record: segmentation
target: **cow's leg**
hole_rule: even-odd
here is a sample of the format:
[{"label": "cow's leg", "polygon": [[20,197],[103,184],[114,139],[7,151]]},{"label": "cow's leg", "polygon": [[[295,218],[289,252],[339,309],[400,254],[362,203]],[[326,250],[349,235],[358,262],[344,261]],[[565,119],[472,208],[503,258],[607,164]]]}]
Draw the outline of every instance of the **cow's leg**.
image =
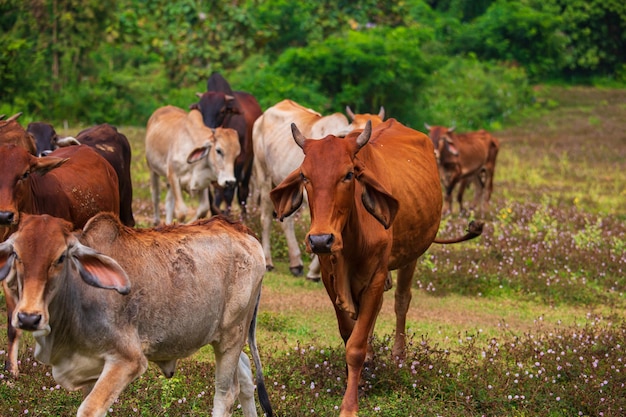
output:
[{"label": "cow's leg", "polygon": [[168,194],[171,193],[170,198],[172,198],[174,203],[174,208],[173,212],[165,213],[167,218],[169,215],[170,220],[166,222],[170,224],[173,220],[174,212],[176,213],[176,217],[179,223],[183,223],[187,215],[188,210],[183,198],[181,185],[178,177],[172,168],[168,168],[168,179],[169,187]]},{"label": "cow's leg", "polygon": [[245,220],[247,216],[247,202],[250,190],[250,182],[252,171],[252,166],[253,160],[251,159],[248,163],[243,164],[242,171],[239,176],[235,176],[239,179],[237,186],[237,191],[238,201],[240,206],[242,218]]},{"label": "cow's leg", "polygon": [[281,221],[281,225],[286,238],[288,248],[290,269],[293,276],[301,276],[304,269],[299,245],[295,233],[295,221],[292,215]]},{"label": "cow's leg", "polygon": [[21,334],[21,330],[17,329],[11,324],[13,312],[16,305],[16,301],[10,292],[6,285],[6,281],[3,281],[3,287],[5,296],[7,311],[7,354],[5,362],[4,369],[10,373],[15,379],[19,376],[18,353]]},{"label": "cow's leg", "polygon": [[367,352],[368,339],[376,320],[384,290],[384,286],[388,271],[385,269],[376,272],[369,287],[362,293],[358,317],[351,335],[346,344],[346,361],[348,370],[347,385],[346,391],[343,398],[340,410],[340,417],[356,417],[358,410],[358,388],[361,375]]},{"label": "cow's leg", "polygon": [[249,417],[256,417],[257,415],[256,405],[254,396],[255,390],[253,377],[250,360],[246,354],[243,351],[240,355],[237,376],[239,382],[240,392],[238,397],[241,404],[244,416]]},{"label": "cow's leg", "polygon": [[452,195],[454,187],[455,187],[459,180],[459,178],[455,176],[455,178],[454,176],[446,187],[445,198],[444,196],[443,214],[447,214],[451,213],[452,209]]},{"label": "cow's leg", "polygon": [[396,323],[394,345],[392,351],[393,357],[403,361],[406,356],[406,317],[412,297],[411,291],[413,276],[415,270],[417,259],[397,270],[397,282],[395,294],[395,307]]},{"label": "cow's leg", "polygon": [[240,391],[238,376],[238,372],[241,350],[234,346],[222,352],[219,348],[215,348],[216,365],[215,388],[214,404],[212,417],[230,417],[233,412],[235,400],[239,395]]},{"label": "cow's leg", "polygon": [[459,186],[459,190],[457,192],[457,200],[459,207],[460,213],[464,213],[463,200],[463,198],[464,194],[469,182],[467,178],[465,178],[460,182]]},{"label": "cow's leg", "polygon": [[131,360],[119,360],[115,359],[107,361],[104,366],[103,371],[91,390],[87,386],[83,391],[84,394],[88,393],[79,408],[77,413],[77,417],[98,417],[105,416],[110,406],[119,396],[124,389],[135,379],[145,372],[147,368],[147,359],[137,351],[138,355]]},{"label": "cow's leg", "polygon": [[474,209],[478,209],[482,212],[484,193],[485,184],[486,180],[487,172],[482,168],[473,178],[473,182],[475,186],[474,201],[473,199],[472,208]]},{"label": "cow's leg", "polygon": [[152,171],[150,173],[151,193],[154,211],[153,223],[156,227],[160,222],[160,209],[159,205],[160,201],[160,192],[159,187],[160,177],[156,172]]},{"label": "cow's leg", "polygon": [[199,204],[195,214],[191,221],[194,221],[201,218],[205,218],[211,209],[211,205],[209,197],[209,187],[199,192],[198,197]]},{"label": "cow's leg", "polygon": [[321,278],[321,268],[318,256],[317,255],[313,255],[310,263],[308,272],[306,277],[307,279],[315,282],[319,282]]},{"label": "cow's leg", "polygon": [[274,269],[271,253],[271,239],[270,239],[272,224],[272,213],[273,209],[271,200],[269,196],[271,188],[271,184],[268,180],[259,178],[258,175],[261,170],[257,169],[255,172],[257,173],[258,188],[260,197],[260,203],[259,207],[262,230],[261,236],[261,240],[265,258],[266,268],[269,271]]}]

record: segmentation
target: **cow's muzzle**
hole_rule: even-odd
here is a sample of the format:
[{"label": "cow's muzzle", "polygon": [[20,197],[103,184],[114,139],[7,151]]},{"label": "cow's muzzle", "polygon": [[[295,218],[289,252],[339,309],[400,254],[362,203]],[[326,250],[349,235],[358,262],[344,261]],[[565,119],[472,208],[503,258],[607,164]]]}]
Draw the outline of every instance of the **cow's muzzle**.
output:
[{"label": "cow's muzzle", "polygon": [[17,316],[18,320],[18,327],[23,330],[33,331],[38,329],[42,319],[42,314],[32,314],[20,312]]},{"label": "cow's muzzle", "polygon": [[5,225],[10,225],[14,223],[15,223],[16,219],[15,213],[12,211],[0,211],[0,224]]},{"label": "cow's muzzle", "polygon": [[311,250],[314,253],[320,254],[327,253],[331,253],[331,249],[334,242],[335,238],[333,234],[320,234],[316,235],[309,235],[308,239]]}]

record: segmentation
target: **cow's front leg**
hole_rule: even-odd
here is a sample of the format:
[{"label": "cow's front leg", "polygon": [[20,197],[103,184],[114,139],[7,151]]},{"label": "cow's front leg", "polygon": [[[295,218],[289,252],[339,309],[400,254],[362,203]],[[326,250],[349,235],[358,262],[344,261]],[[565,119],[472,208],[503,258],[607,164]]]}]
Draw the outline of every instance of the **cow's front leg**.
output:
[{"label": "cow's front leg", "polygon": [[387,272],[386,268],[377,272],[368,288],[364,291],[361,297],[359,312],[351,335],[346,344],[346,361],[348,370],[347,385],[346,391],[343,398],[340,410],[340,417],[356,417],[358,410],[358,388],[361,374],[367,353],[369,335],[371,334],[371,330],[375,323],[376,319],[382,300]]},{"label": "cow's front leg", "polygon": [[135,379],[145,372],[147,368],[147,360],[143,355],[133,360],[119,360],[115,358],[107,360],[100,376],[90,391],[88,386],[83,391],[86,396],[78,410],[77,417],[100,417],[105,416],[109,408],[127,386]]},{"label": "cow's front leg", "polygon": [[[169,190],[168,188],[169,205],[166,201],[166,223],[168,224],[172,223],[174,214],[175,212],[178,222],[183,223],[187,215],[187,207],[184,202],[181,185],[178,177],[175,173],[173,169],[168,169],[168,178]],[[173,201],[173,209],[171,206]]]},{"label": "cow's front leg", "polygon": [[7,344],[8,342],[7,353],[4,368],[7,371],[15,378],[19,377],[18,354],[19,346],[21,335],[21,330],[15,328],[12,324],[12,315],[16,305],[15,299],[6,284],[6,281],[3,281],[3,287],[5,296],[7,311]]}]

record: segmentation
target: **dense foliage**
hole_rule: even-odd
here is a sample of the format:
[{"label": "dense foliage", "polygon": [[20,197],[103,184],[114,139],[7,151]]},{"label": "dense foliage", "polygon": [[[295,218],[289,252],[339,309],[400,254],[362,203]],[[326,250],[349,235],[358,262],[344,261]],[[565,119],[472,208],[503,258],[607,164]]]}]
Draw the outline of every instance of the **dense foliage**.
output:
[{"label": "dense foliage", "polygon": [[195,92],[204,89],[207,76],[214,71],[223,72],[234,88],[252,92],[266,108],[287,97],[322,112],[341,111],[349,104],[356,112],[375,112],[383,104],[389,115],[417,128],[427,119],[433,123],[455,123],[462,128],[491,127],[532,100],[528,84],[553,79],[582,81],[600,77],[619,83],[626,82],[626,4],[616,0],[480,0],[407,0],[402,2],[289,0],[194,1],[76,0],[3,1],[0,6],[0,113],[24,112],[23,121],[38,120],[143,125],[155,108],[170,103],[185,108],[195,100]]}]

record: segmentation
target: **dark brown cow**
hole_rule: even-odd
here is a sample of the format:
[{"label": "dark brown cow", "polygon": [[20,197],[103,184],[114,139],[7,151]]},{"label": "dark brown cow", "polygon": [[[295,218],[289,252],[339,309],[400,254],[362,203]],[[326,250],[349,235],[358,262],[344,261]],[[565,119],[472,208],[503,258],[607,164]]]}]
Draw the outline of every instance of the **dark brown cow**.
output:
[{"label": "dark brown cow", "polygon": [[35,156],[37,153],[37,149],[35,141],[32,135],[25,130],[19,123],[17,119],[21,116],[21,112],[12,116],[5,120],[0,120],[0,145],[7,144],[13,144],[22,147]]},{"label": "dark brown cow", "polygon": [[376,319],[381,307],[388,270],[398,270],[395,296],[396,326],[393,354],[400,359],[405,358],[405,321],[411,298],[411,287],[417,259],[435,240],[441,217],[442,198],[433,145],[426,135],[402,125],[394,119],[388,119],[373,130],[369,121],[363,131],[355,131],[342,138],[330,135],[318,140],[306,139],[293,124],[293,136],[305,155],[302,164],[270,193],[278,218],[283,219],[299,208],[306,190],[310,209],[311,225],[305,239],[307,250],[318,254],[321,265],[323,282],[335,309],[341,336],[345,343],[348,374],[346,391],[341,404],[341,417],[356,416],[358,409],[358,386],[362,369],[368,353],[368,340],[373,331]]},{"label": "dark brown cow", "polygon": [[[117,214],[119,210],[119,196],[117,175],[109,163],[91,148],[83,145],[61,148],[42,158],[34,156],[20,146],[10,145],[1,145],[0,150],[0,229],[4,240],[17,228],[22,213],[49,214],[69,220],[78,228],[82,227],[92,216],[101,211],[109,211]],[[8,321],[8,350],[5,368],[17,377],[18,373],[17,356],[19,336]],[[7,313],[11,315],[16,302],[5,289],[7,308]]]},{"label": "dark brown cow", "polygon": [[481,213],[488,209],[489,203],[493,188],[493,180],[497,155],[499,150],[499,140],[484,130],[465,133],[454,133],[454,127],[450,128],[442,126],[432,126],[425,124],[427,130],[435,148],[435,152],[439,166],[441,179],[445,189],[445,199],[443,213],[450,213],[452,209],[452,193],[456,185],[460,183],[457,198],[461,212],[463,212],[463,194],[469,182],[473,182],[475,186],[475,194],[472,208],[478,207]]},{"label": "dark brown cow", "polygon": [[115,127],[106,123],[94,126],[81,131],[76,138],[72,137],[59,138],[52,124],[41,122],[31,122],[26,130],[33,135],[37,145],[37,155],[41,156],[59,147],[83,144],[88,145],[106,159],[115,170],[118,177],[118,185],[120,193],[120,219],[124,225],[133,227],[135,223],[132,207],[133,192],[130,172],[131,158],[131,148],[126,136]]},{"label": "dark brown cow", "polygon": [[47,215],[24,215],[18,231],[0,246],[0,277],[19,301],[10,321],[22,330],[31,331],[37,344],[35,358],[51,367],[56,382],[70,390],[82,390],[84,397],[76,416],[104,416],[126,386],[145,372],[149,361],[156,363],[167,378],[173,377],[178,359],[186,357],[209,343],[214,348],[216,361],[213,417],[231,416],[236,398],[240,399],[244,417],[257,417],[250,360],[242,350],[248,340],[255,364],[259,397],[265,414],[271,417],[272,409],[265,389],[255,333],[255,323],[265,267],[261,245],[251,231],[243,225],[216,218],[192,224],[152,229],[136,229],[123,226],[114,214],[101,213],[88,222],[82,232],[74,232],[72,223]]},{"label": "dark brown cow", "polygon": [[109,162],[117,174],[120,199],[119,215],[120,219],[124,225],[133,227],[135,224],[132,208],[133,192],[131,176],[131,148],[127,137],[114,126],[105,123],[85,129],[78,133],[76,139],[79,143],[87,145],[94,149]]},{"label": "dark brown cow", "polygon": [[[191,105],[190,108],[196,108],[201,111],[205,125],[211,128],[221,127],[234,129],[238,133],[241,151],[235,162],[235,176],[237,180],[236,188],[238,200],[244,218],[246,214],[246,205],[249,192],[249,186],[254,156],[253,152],[252,133],[253,125],[256,120],[263,112],[256,98],[248,93],[240,91],[233,91],[227,81],[218,73],[213,73],[208,79],[206,92],[199,94],[200,98],[199,102]],[[226,205],[226,213],[230,212],[235,189],[215,186],[215,206],[219,208],[223,200]]]}]

